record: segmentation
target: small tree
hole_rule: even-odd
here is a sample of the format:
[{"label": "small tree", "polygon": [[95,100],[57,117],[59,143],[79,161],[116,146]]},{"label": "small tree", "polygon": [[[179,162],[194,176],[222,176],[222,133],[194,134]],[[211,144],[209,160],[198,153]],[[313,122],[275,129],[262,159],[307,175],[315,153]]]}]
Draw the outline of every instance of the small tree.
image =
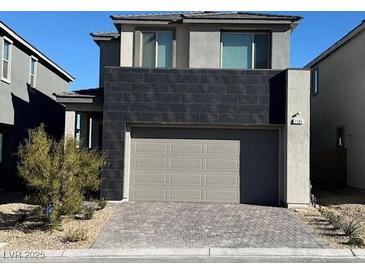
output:
[{"label": "small tree", "polygon": [[57,141],[49,137],[45,131],[43,124],[40,127],[29,130],[29,136],[24,143],[19,146],[18,153],[19,158],[18,165],[18,174],[22,177],[29,188],[35,191],[36,196],[41,206],[45,208],[51,205],[53,209],[48,216],[48,220],[51,224],[55,224],[59,220],[61,215],[73,214],[81,211],[82,208],[83,196],[86,191],[95,191],[99,190],[101,181],[101,169],[104,164],[104,158],[100,152],[76,147],[76,142],[71,138],[64,139]]}]

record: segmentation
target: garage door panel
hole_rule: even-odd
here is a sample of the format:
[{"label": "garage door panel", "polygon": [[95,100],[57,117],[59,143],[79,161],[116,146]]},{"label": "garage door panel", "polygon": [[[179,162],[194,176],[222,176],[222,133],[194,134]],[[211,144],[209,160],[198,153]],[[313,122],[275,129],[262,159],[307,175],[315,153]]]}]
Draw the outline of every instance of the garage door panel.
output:
[{"label": "garage door panel", "polygon": [[167,153],[168,151],[168,146],[167,144],[159,143],[143,142],[135,145],[135,150],[134,148],[135,153]]},{"label": "garage door panel", "polygon": [[207,190],[206,193],[206,201],[209,202],[218,202],[233,203],[237,203],[238,200],[239,202],[239,192],[235,191],[230,191],[212,190]]},{"label": "garage door panel", "polygon": [[203,178],[202,174],[181,173],[179,174],[171,174],[170,177],[170,181],[171,185],[175,187],[176,186],[186,187],[189,186],[202,186],[203,184]]},{"label": "garage door panel", "polygon": [[238,186],[239,184],[239,176],[230,174],[225,175],[217,174],[207,174],[206,179],[206,183],[207,187],[214,187],[212,186],[219,188],[219,187],[223,188],[228,185],[233,186]]},{"label": "garage door panel", "polygon": [[133,200],[142,200],[147,201],[145,200],[152,201],[162,201],[167,200],[167,189],[162,189],[144,188],[136,188],[132,190],[133,192]]},{"label": "garage door panel", "polygon": [[159,173],[145,172],[141,172],[139,173],[134,173],[130,176],[134,176],[134,180],[135,184],[143,184],[147,182],[148,182],[148,184],[156,185],[157,184],[164,184],[166,185],[168,183],[167,176],[165,173]]},{"label": "garage door panel", "polygon": [[209,171],[216,171],[220,170],[227,171],[238,171],[239,169],[239,162],[238,160],[222,159],[206,159],[206,169]]},{"label": "garage door panel", "polygon": [[202,170],[203,168],[203,161],[202,159],[198,159],[180,158],[171,158],[170,161],[170,166],[171,170],[181,169],[188,170]]},{"label": "garage door panel", "polygon": [[213,143],[208,143],[206,153],[209,155],[222,155],[220,156],[228,155],[230,156],[235,155],[235,156],[239,155],[239,141],[234,141],[238,144],[231,145],[225,144],[229,142],[227,141],[228,142],[223,142],[223,144]]},{"label": "garage door panel", "polygon": [[190,142],[189,144],[189,142],[185,144],[184,143],[180,144],[175,143],[171,144],[171,153],[176,154],[176,153],[191,154],[199,154],[203,153],[203,145],[201,144],[194,144]]},{"label": "garage door panel", "polygon": [[191,189],[178,189],[172,188],[170,192],[170,199],[173,201],[202,201],[203,199],[202,190],[200,189],[195,189],[197,190]]},{"label": "garage door panel", "polygon": [[136,157],[134,163],[135,161],[135,168],[138,169],[154,169],[152,170],[161,169],[167,169],[168,158],[147,157]]}]

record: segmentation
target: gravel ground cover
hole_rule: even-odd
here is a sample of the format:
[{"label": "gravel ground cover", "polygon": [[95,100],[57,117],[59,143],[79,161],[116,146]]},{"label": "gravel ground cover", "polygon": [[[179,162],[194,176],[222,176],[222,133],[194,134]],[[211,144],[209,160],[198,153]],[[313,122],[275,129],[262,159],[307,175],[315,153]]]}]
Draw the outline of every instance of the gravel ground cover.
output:
[{"label": "gravel ground cover", "polygon": [[[101,210],[95,211],[92,219],[88,220],[77,219],[74,217],[64,217],[59,228],[52,230],[46,229],[35,217],[32,211],[36,206],[23,203],[6,203],[0,205],[0,242],[6,242],[4,249],[11,250],[38,250],[55,249],[78,248],[89,248],[94,242],[98,234],[112,213],[113,208],[108,206]],[[75,230],[78,231],[83,230],[88,239],[75,242],[66,242],[65,237]]]},{"label": "gravel ground cover", "polygon": [[363,228],[359,231],[359,235],[365,242],[365,191],[348,187],[331,191],[321,191],[316,193],[317,201],[317,206],[313,207],[294,210],[295,214],[314,228],[315,232],[333,248],[339,248],[354,247],[347,243],[349,239],[343,232],[341,229],[336,229],[319,211],[320,207],[332,212],[342,217],[345,221],[349,222],[353,220],[358,220]]}]

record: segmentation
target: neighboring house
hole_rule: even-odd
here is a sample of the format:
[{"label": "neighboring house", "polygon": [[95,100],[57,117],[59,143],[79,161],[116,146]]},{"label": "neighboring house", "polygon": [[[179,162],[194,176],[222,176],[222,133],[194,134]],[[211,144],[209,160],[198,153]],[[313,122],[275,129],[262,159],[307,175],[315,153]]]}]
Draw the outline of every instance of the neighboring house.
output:
[{"label": "neighboring house", "polygon": [[111,16],[117,32],[95,33],[91,34],[100,49],[100,88],[71,93],[57,94],[57,101],[66,105],[66,121],[65,134],[84,141],[90,148],[97,147],[102,138],[102,150],[107,154],[107,164],[103,170],[101,195],[111,200],[215,202],[243,203],[269,205],[304,206],[310,203],[309,158],[309,106],[310,74],[308,70],[288,69],[290,50],[290,35],[302,17],[233,12],[191,12],[130,16]]},{"label": "neighboring house", "polygon": [[61,138],[63,134],[64,124],[64,107],[56,102],[53,93],[58,92],[67,92],[69,83],[73,78],[66,72],[38,50],[22,38],[10,28],[0,21],[0,55],[1,59],[0,70],[0,190],[4,190],[15,191],[23,188],[19,181],[16,172],[16,153],[19,145],[27,136],[27,130],[35,127],[44,122],[47,132],[56,138]]},{"label": "neighboring house", "polygon": [[365,22],[363,22],[308,64],[305,68],[310,68],[312,72],[311,107],[311,125],[312,177],[313,183],[323,187],[334,187],[342,185],[347,182],[348,186],[365,189],[365,170],[364,166],[365,160],[365,129],[364,125],[365,113]]}]

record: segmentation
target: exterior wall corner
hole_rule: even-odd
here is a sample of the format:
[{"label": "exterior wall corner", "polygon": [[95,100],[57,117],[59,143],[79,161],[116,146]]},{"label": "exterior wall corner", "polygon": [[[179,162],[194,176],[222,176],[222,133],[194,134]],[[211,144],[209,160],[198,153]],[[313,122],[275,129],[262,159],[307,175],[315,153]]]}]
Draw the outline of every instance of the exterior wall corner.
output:
[{"label": "exterior wall corner", "polygon": [[[284,136],[285,139],[284,144],[284,202],[289,208],[292,205],[305,205],[310,203],[310,170],[309,155],[310,135],[310,72],[306,70],[289,70],[287,72],[287,89],[286,112],[286,124]],[[293,118],[298,118],[300,121],[293,121]]]}]

